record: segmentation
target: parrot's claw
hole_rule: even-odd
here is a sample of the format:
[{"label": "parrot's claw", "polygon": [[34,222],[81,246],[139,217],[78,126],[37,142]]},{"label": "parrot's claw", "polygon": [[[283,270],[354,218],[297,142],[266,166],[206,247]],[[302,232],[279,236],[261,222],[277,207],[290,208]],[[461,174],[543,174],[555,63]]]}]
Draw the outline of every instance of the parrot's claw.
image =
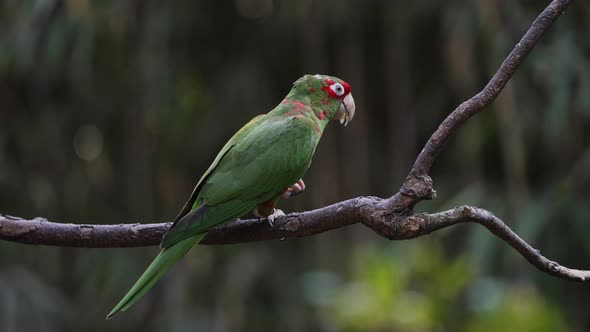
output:
[{"label": "parrot's claw", "polygon": [[302,179],[300,179],[294,184],[288,188],[287,189],[282,195],[283,199],[288,199],[293,196],[297,195],[304,191],[306,187],[305,184]]},{"label": "parrot's claw", "polygon": [[282,210],[274,208],[273,211],[274,212],[266,217],[266,218],[271,227],[275,228],[273,222],[278,218],[285,215],[285,214]]}]

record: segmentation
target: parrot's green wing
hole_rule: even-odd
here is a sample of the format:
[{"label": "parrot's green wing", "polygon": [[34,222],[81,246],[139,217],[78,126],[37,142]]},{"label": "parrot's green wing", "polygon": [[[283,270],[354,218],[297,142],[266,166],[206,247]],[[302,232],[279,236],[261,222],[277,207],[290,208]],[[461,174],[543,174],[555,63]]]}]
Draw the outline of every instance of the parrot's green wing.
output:
[{"label": "parrot's green wing", "polygon": [[166,248],[182,240],[205,231],[219,224],[233,220],[245,214],[260,204],[279,194],[302,177],[309,165],[320,135],[314,128],[309,119],[292,117],[262,120],[230,148],[201,186],[195,202],[197,209],[183,216],[164,237],[161,246]]},{"label": "parrot's green wing", "polygon": [[[126,310],[144,295],[176,262],[186,254],[186,252],[202,239],[206,233],[197,234],[197,232],[192,236],[186,237],[181,241],[176,241],[175,245],[171,245],[164,248],[135,283],[123,298],[112,310],[107,316],[107,319],[114,317],[118,312]],[[190,197],[177,217],[172,228],[181,220],[188,219],[204,219],[212,212],[204,207],[198,207],[194,208],[200,189],[208,177],[213,173],[217,166],[227,153],[259,122],[264,118],[264,114],[256,117],[238,131],[226,144],[218,154],[211,165],[198,182]],[[213,212],[217,210],[223,211],[224,206],[220,205]],[[229,212],[232,210],[232,206],[227,206]]]},{"label": "parrot's green wing", "polygon": [[248,128],[244,127],[224,147],[212,165],[200,181],[185,207],[193,204],[193,208],[179,218],[164,237],[161,245],[163,249],[130,290],[109,314],[106,318],[111,318],[119,312],[127,309],[139,299],[191,248],[203,238],[209,229],[219,224],[233,220],[245,214],[259,204],[272,198],[302,177],[308,167],[320,135],[306,119],[287,118],[271,119],[258,118],[254,123],[250,123]]},{"label": "parrot's green wing", "polygon": [[202,185],[211,173],[217,166],[221,160],[230,149],[245,136],[248,134],[251,129],[255,127],[256,123],[260,122],[266,114],[262,114],[255,117],[245,125],[224,145],[210,166],[202,176],[193,190],[189,198],[175,219],[174,224],[170,227],[174,227],[177,222],[191,211],[195,207],[194,204],[197,198]]}]

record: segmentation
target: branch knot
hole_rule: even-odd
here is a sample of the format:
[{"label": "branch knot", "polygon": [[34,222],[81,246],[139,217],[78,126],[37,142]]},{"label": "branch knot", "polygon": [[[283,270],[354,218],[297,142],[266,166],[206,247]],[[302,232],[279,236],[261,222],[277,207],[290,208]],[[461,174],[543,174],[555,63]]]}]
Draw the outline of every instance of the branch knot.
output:
[{"label": "branch knot", "polygon": [[436,192],[433,188],[433,182],[431,178],[427,175],[418,175],[411,172],[406,178],[400,190],[401,194],[421,200],[430,200],[436,198]]}]

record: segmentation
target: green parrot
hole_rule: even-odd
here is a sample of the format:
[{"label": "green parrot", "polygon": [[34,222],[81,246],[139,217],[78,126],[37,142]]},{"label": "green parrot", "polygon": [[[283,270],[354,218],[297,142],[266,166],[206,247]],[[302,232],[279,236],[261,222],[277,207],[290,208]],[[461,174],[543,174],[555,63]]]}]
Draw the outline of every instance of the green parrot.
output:
[{"label": "green parrot", "polygon": [[339,78],[322,75],[305,75],[296,81],[288,94],[278,106],[268,113],[257,116],[244,126],[226,143],[197,184],[188,200],[161,242],[162,250],[124,297],[107,316],[108,320],[121,311],[125,311],[144,295],[164,274],[214,227],[234,220],[252,211],[257,217],[266,217],[271,225],[274,219],[285,213],[275,208],[281,196],[286,198],[303,190],[305,186],[301,179],[311,163],[312,157],[326,125],[332,120],[338,120],[345,125],[354,117],[355,107],[350,85]]}]

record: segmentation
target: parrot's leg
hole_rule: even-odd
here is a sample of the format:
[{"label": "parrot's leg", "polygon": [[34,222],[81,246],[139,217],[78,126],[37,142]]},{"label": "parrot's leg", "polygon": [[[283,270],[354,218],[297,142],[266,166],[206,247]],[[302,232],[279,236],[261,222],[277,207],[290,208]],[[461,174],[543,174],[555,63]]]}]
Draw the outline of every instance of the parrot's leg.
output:
[{"label": "parrot's leg", "polygon": [[289,187],[282,193],[263,203],[259,205],[253,210],[253,214],[257,217],[262,218],[266,218],[270,225],[274,227],[273,223],[275,219],[281,216],[283,216],[286,214],[281,210],[275,208],[279,201],[281,197],[287,199],[302,192],[305,188],[305,185],[302,179],[299,179],[296,183]]},{"label": "parrot's leg", "polygon": [[267,220],[271,226],[272,227],[274,227],[274,220],[279,217],[284,216],[285,214],[282,210],[278,209],[274,208],[276,209],[273,209],[273,213],[267,216]]},{"label": "parrot's leg", "polygon": [[305,184],[302,179],[300,179],[294,184],[288,188],[287,189],[282,195],[283,198],[288,199],[293,196],[300,194],[306,188]]},{"label": "parrot's leg", "polygon": [[282,195],[283,194],[279,194],[271,199],[259,205],[253,210],[253,214],[257,217],[266,218],[271,226],[274,227],[273,223],[275,219],[281,216],[285,215],[283,211],[275,208]]}]

